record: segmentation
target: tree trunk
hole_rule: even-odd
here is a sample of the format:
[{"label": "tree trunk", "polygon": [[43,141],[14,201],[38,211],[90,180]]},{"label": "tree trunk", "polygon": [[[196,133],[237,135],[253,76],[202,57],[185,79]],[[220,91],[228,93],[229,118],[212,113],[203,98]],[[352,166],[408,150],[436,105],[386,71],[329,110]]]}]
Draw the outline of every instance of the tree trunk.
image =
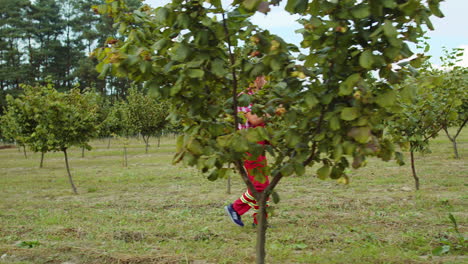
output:
[{"label": "tree trunk", "polygon": [[453,137],[451,137],[448,131],[448,129],[444,128],[444,132],[445,131],[447,136],[452,143],[454,152],[454,155],[455,159],[460,159],[458,151],[456,139],[458,135],[456,135]]},{"label": "tree trunk", "polygon": [[[227,194],[231,194],[231,173],[228,173],[227,186]],[[228,170],[230,167],[230,163],[228,166]]]},{"label": "tree trunk", "polygon": [[161,136],[158,136],[158,148],[160,148],[160,140]]},{"label": "tree trunk", "polygon": [[43,168],[43,163],[45,152],[41,152],[40,169],[41,168]]},{"label": "tree trunk", "polygon": [[452,142],[454,151],[454,155],[455,159],[460,159],[457,146],[456,138],[453,138]]},{"label": "tree trunk", "polygon": [[127,167],[127,148],[128,147],[124,146],[124,159],[123,166],[126,167]]},{"label": "tree trunk", "polygon": [[84,158],[85,157],[84,152],[85,154],[85,148],[86,147],[82,146],[82,153],[81,157]]},{"label": "tree trunk", "polygon": [[256,202],[259,204],[259,210],[257,216],[258,225],[257,226],[257,230],[256,253],[256,263],[259,264],[264,264],[265,262],[266,253],[265,249],[266,241],[267,219],[266,214],[266,204],[267,196],[263,191],[260,195],[260,199]]},{"label": "tree trunk", "polygon": [[416,173],[415,167],[414,156],[414,151],[412,150],[410,151],[411,159],[411,165],[413,177],[415,181],[415,184],[416,190],[419,190],[419,179]]},{"label": "tree trunk", "polygon": [[23,145],[23,150],[24,156],[27,160],[27,155],[25,145]]},{"label": "tree trunk", "polygon": [[227,194],[231,194],[231,176],[229,173],[227,181]]},{"label": "tree trunk", "polygon": [[148,154],[149,142],[149,137],[151,136],[146,136],[145,138],[144,134],[142,137],[145,143],[145,153]]},{"label": "tree trunk", "polygon": [[64,152],[66,167],[68,175],[69,181],[72,187],[74,194],[78,194],[77,191],[77,190],[73,182],[72,176],[70,172],[69,166],[67,152],[65,148],[63,151]]},{"label": "tree trunk", "polygon": [[110,147],[111,141],[111,137],[109,137],[108,140],[108,144],[107,149],[111,148]]}]

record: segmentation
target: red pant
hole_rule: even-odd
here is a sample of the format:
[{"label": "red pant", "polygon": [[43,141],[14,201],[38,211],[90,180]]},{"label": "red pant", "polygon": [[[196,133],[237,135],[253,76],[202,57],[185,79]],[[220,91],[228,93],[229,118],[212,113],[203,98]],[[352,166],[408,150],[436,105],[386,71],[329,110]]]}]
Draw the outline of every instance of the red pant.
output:
[{"label": "red pant", "polygon": [[[267,165],[266,157],[261,155],[255,160],[244,160],[244,166],[248,174],[249,179],[253,184],[256,190],[259,192],[263,191],[269,184],[269,180],[267,175],[265,175],[265,182],[260,182],[255,179],[252,173],[252,169],[260,169],[266,167]],[[248,188],[247,191],[238,199],[233,203],[233,209],[240,215],[245,214],[249,209],[254,208],[255,212],[253,215],[254,219],[254,223],[257,224],[257,220],[256,218],[257,212],[259,208],[255,199]]]}]

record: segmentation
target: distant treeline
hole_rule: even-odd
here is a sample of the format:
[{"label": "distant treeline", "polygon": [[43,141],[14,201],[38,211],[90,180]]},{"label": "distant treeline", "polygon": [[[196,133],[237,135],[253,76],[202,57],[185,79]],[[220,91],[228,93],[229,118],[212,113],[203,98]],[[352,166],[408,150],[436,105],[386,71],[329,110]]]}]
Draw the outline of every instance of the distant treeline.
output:
[{"label": "distant treeline", "polygon": [[[79,83],[81,89],[88,87],[93,88],[102,95],[112,100],[124,98],[127,94],[130,83],[127,79],[108,77],[100,80],[95,69],[96,61],[88,55],[97,47],[105,45],[108,37],[119,38],[110,18],[100,16],[93,11],[93,5],[102,4],[102,0],[0,0],[0,115],[4,111],[6,94],[18,95],[21,91],[20,83],[28,84],[44,83],[49,75],[56,88],[61,91],[69,90]],[[127,0],[129,6],[134,10],[143,4],[140,0]]]}]

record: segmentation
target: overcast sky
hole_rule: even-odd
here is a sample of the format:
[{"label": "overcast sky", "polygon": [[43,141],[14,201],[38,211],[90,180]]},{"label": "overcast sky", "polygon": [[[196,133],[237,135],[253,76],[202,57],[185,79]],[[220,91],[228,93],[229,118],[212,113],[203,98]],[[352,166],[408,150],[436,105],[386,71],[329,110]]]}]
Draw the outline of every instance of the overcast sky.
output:
[{"label": "overcast sky", "polygon": [[[449,49],[456,48],[465,48],[465,53],[464,58],[461,64],[468,67],[468,0],[447,0],[441,3],[441,9],[445,16],[441,19],[434,17],[431,20],[433,23],[435,30],[429,31],[427,35],[431,38],[428,41],[431,47],[428,54],[432,56],[431,61],[435,64],[440,65],[439,57],[443,55],[443,46]],[[293,32],[301,26],[295,20],[299,17],[291,15],[283,10],[287,0],[282,0],[282,7],[272,7],[271,12],[267,15],[258,13],[252,18],[252,22],[282,37],[286,41],[299,45],[302,36]],[[161,6],[171,1],[169,0],[146,0],[145,2],[154,7]],[[232,1],[223,0],[223,4],[226,8]]]}]

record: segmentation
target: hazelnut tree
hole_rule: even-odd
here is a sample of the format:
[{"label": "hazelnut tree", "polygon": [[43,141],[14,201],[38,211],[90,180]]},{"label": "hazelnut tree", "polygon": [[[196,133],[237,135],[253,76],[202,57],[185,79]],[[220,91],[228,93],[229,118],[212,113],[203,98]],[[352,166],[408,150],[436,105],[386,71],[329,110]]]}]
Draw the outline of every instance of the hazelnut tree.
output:
[{"label": "hazelnut tree", "polygon": [[[395,156],[391,142],[383,137],[383,121],[394,111],[399,82],[404,78],[405,71],[396,72],[390,67],[393,63],[414,55],[406,42],[415,42],[424,33],[423,26],[432,27],[429,17],[433,14],[441,16],[437,0],[388,0],[384,1],[366,0],[288,0],[285,8],[288,12],[300,15],[303,28],[299,30],[303,37],[301,47],[307,51],[296,58],[291,54],[299,52],[297,47],[251,23],[249,18],[256,12],[268,13],[270,6],[281,1],[236,0],[228,7],[223,7],[220,0],[174,0],[168,4],[154,9],[146,5],[130,13],[122,0],[108,0],[106,5],[95,6],[98,11],[115,19],[115,25],[124,39],[96,50],[95,55],[100,62],[97,68],[103,75],[110,74],[127,77],[146,86],[171,104],[169,117],[183,124],[185,134],[179,137],[174,161],[197,167],[212,180],[223,177],[228,173],[225,165],[232,163],[260,206],[257,233],[257,263],[265,263],[266,202],[269,197],[278,200],[274,189],[283,178],[293,174],[304,175],[307,166],[318,166],[317,174],[320,179],[332,178],[348,181],[345,171],[349,166],[359,168],[368,156],[376,156],[388,161]],[[269,186],[262,192],[256,191],[242,164],[247,152],[259,156],[265,149],[274,159],[265,169],[272,176]],[[253,102],[253,113],[267,118],[267,126],[238,131],[239,118],[236,106],[246,106]],[[269,81],[261,96],[237,95],[258,75],[268,76]],[[379,80],[368,86],[366,78],[372,71],[379,76]],[[284,114],[276,115],[275,111],[281,105],[284,109]],[[271,144],[263,147],[255,142],[266,140]],[[259,180],[264,174],[258,173]]]}]

